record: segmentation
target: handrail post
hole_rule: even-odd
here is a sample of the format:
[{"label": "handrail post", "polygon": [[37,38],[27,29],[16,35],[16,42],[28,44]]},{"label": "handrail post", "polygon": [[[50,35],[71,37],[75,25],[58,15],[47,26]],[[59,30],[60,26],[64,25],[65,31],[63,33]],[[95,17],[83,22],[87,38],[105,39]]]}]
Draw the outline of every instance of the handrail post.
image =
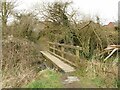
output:
[{"label": "handrail post", "polygon": [[61,46],[61,51],[62,51],[61,53],[61,57],[65,58],[64,57],[64,48],[65,47]]},{"label": "handrail post", "polygon": [[78,45],[76,49],[75,50],[76,50],[76,61],[75,61],[77,68],[79,65],[79,57],[80,59],[79,53],[79,49],[77,49],[78,48],[80,47]]},{"label": "handrail post", "polygon": [[54,49],[53,48],[53,53],[55,53],[55,44],[52,44]]},{"label": "handrail post", "polygon": [[48,51],[50,51],[50,46],[48,42]]},{"label": "handrail post", "polygon": [[[78,59],[79,57],[79,49],[76,49],[76,55]],[[78,45],[77,47],[79,47]]]},{"label": "handrail post", "polygon": [[50,51],[50,43],[48,41],[48,51]]}]

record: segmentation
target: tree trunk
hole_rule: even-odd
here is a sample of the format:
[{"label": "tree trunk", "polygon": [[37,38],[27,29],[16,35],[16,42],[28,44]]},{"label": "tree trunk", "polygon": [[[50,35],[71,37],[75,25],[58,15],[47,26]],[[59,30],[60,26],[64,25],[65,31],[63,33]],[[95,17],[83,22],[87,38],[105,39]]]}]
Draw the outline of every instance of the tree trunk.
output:
[{"label": "tree trunk", "polygon": [[7,26],[7,5],[6,0],[3,1],[5,2],[2,2],[2,30],[6,30]]}]

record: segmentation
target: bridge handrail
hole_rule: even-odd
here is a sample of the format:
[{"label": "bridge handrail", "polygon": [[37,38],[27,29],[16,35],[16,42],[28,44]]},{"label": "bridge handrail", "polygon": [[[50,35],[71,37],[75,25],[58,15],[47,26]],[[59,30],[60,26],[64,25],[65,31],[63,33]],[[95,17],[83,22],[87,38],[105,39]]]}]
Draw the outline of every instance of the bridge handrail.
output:
[{"label": "bridge handrail", "polygon": [[61,44],[60,43],[48,42],[48,43],[53,45],[62,46],[68,48],[77,49],[78,50],[82,50],[82,47],[69,45]]},{"label": "bridge handrail", "polygon": [[[53,42],[48,42],[49,46],[49,49],[52,49],[54,54],[56,50],[57,51],[61,53],[61,57],[64,57],[64,54],[75,56],[78,58],[80,58],[79,51],[82,50],[82,47],[69,45],[62,44]],[[76,55],[72,54],[65,52],[65,48],[68,48],[75,49],[75,54]],[[61,46],[61,50],[57,49],[55,46]],[[53,46],[50,46],[50,44],[53,45]]]}]

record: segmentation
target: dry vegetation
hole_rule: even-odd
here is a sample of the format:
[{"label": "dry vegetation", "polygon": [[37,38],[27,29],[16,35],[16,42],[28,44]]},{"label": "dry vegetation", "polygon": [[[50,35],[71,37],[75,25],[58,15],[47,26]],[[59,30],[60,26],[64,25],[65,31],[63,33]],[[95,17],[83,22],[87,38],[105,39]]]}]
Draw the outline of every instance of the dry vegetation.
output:
[{"label": "dry vegetation", "polygon": [[97,82],[95,83],[98,83],[97,87],[98,85],[98,87],[111,88],[117,87],[116,80],[117,82],[118,76],[118,66],[113,63],[105,63],[97,61],[91,61],[93,62],[88,62],[87,69],[86,68],[88,77],[94,80],[96,79],[97,81],[97,77],[99,79],[100,78],[102,82],[100,83],[103,85],[99,85],[99,83]]},{"label": "dry vegetation", "polygon": [[[101,25],[97,16],[97,23],[94,22],[96,21],[91,20],[87,21],[83,19],[84,20],[80,21],[75,20],[75,11],[71,12],[73,13],[68,14],[67,9],[71,2],[56,2],[48,4],[42,9],[42,11],[39,9],[35,9],[43,14],[44,21],[41,21],[35,14],[37,13],[27,13],[25,12],[21,14],[15,12],[10,15],[13,15],[16,19],[8,26],[6,21],[8,17],[4,11],[7,10],[7,6],[4,2],[2,9],[1,9],[3,13],[2,16],[2,31],[3,39],[2,48],[3,52],[2,69],[3,75],[2,73],[3,81],[3,87],[21,87],[28,84],[30,82],[34,79],[35,79],[37,74],[41,69],[38,68],[38,65],[40,65],[44,59],[41,55],[39,51],[42,50],[46,49],[47,41],[49,41],[68,44],[70,45],[79,46],[83,48],[83,52],[82,50],[80,56],[83,59],[81,63],[81,67],[84,68],[84,72],[87,74],[83,75],[83,77],[90,78],[92,78],[95,80],[99,78],[97,77],[103,78],[101,79],[105,81],[103,86],[97,86],[100,87],[117,87],[116,83],[118,74],[117,72],[118,68],[117,63],[119,62],[113,62],[116,58],[116,52],[113,56],[111,61],[109,62],[104,62],[103,60],[108,54],[108,53],[98,56],[103,50],[105,48],[109,45],[111,44],[115,44],[119,43],[118,40],[118,31],[116,30],[106,28]],[[41,30],[41,24],[46,27]],[[77,72],[81,76],[82,78],[82,73]],[[97,83],[101,85],[103,84]]]},{"label": "dry vegetation", "polygon": [[8,36],[8,38],[4,39],[3,42],[2,46],[3,48],[3,59],[2,63],[3,79],[3,87],[19,87],[24,85],[31,81],[36,75],[36,74],[40,69],[38,67],[38,62],[41,62],[41,64],[43,59],[42,57],[38,50],[36,45],[33,43],[25,39],[19,39],[14,37]]}]

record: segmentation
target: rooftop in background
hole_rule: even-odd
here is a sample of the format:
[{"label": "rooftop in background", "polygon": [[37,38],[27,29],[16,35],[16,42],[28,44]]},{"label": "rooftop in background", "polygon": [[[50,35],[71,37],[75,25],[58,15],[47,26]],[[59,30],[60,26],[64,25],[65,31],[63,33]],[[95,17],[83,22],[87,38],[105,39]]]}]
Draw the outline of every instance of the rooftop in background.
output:
[{"label": "rooftop in background", "polygon": [[115,27],[118,27],[118,24],[114,22],[110,22],[106,25],[103,26],[111,29],[115,29]]}]

